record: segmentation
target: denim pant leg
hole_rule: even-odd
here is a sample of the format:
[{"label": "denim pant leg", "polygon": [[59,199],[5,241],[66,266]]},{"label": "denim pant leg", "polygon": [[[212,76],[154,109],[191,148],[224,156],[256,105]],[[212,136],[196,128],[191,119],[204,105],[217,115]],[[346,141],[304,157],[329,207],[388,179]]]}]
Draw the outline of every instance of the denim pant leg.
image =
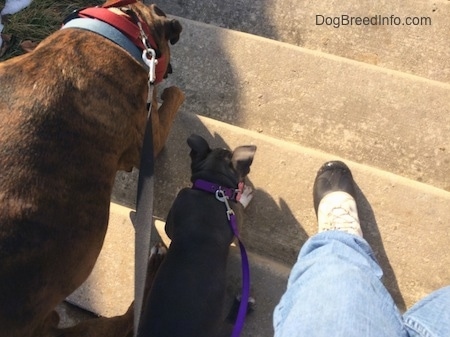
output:
[{"label": "denim pant leg", "polygon": [[409,333],[410,337],[450,337],[450,286],[448,286],[432,293],[420,301],[403,315],[406,327]]},{"label": "denim pant leg", "polygon": [[332,336],[343,337],[406,337],[407,333],[404,328],[402,318],[392,298],[385,288],[381,281],[382,271],[378,264],[368,243],[362,238],[339,231],[327,231],[310,238],[301,249],[298,260],[291,271],[286,292],[282,297],[274,312],[274,321],[275,337],[328,337]]}]

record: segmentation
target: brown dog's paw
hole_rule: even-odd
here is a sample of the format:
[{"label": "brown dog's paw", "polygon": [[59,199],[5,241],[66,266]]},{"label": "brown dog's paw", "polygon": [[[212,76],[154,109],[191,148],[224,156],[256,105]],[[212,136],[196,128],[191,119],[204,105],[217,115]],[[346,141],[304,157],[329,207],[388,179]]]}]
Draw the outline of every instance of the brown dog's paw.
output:
[{"label": "brown dog's paw", "polygon": [[[234,301],[226,319],[227,319],[227,321],[234,324],[236,322],[241,302],[241,295],[237,295],[234,299]],[[256,302],[254,298],[250,297],[248,298],[247,315],[249,314],[255,310]]]},{"label": "brown dog's paw", "polygon": [[149,273],[155,274],[165,257],[167,253],[167,249],[164,244],[161,242],[154,245],[151,250],[150,253],[148,265],[148,269]]},{"label": "brown dog's paw", "polygon": [[167,253],[167,249],[165,245],[163,243],[159,242],[153,246],[150,252],[149,261],[153,259],[163,259]]},{"label": "brown dog's paw", "polygon": [[150,290],[152,286],[158,270],[164,259],[167,253],[167,249],[165,245],[161,242],[156,244],[151,249],[149,258],[148,263],[146,283],[145,290],[145,297],[147,297]]},{"label": "brown dog's paw", "polygon": [[182,90],[175,86],[170,86],[172,87],[165,88],[162,94],[161,95],[161,99],[164,101],[175,101],[179,104],[181,105],[185,98],[185,95]]}]

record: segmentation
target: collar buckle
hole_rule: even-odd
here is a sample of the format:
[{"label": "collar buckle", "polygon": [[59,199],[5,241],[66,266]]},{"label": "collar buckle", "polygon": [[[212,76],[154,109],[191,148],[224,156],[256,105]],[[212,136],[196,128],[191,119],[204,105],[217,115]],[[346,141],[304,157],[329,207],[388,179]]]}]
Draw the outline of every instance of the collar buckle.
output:
[{"label": "collar buckle", "polygon": [[144,47],[142,54],[142,58],[144,63],[148,66],[149,70],[149,85],[154,84],[156,77],[156,67],[158,63],[155,50],[152,48],[148,38],[142,26],[142,24],[138,19],[137,23],[140,33],[141,40]]}]

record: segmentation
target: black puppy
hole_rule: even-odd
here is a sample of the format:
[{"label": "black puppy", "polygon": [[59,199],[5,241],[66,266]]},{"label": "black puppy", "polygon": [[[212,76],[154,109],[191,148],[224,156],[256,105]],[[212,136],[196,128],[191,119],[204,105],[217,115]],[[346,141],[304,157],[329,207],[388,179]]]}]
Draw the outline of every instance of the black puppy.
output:
[{"label": "black puppy", "polygon": [[[209,192],[195,187],[198,182],[211,186],[220,186],[232,194],[241,184],[249,172],[257,146],[240,146],[232,152],[221,148],[211,149],[205,139],[197,135],[191,135],[187,142],[191,149],[191,164],[193,188],[186,188],[180,191],[172,206],[167,219],[165,230],[172,241],[166,257],[159,269],[149,295],[141,322],[140,332],[142,336],[157,337],[208,337],[216,335],[223,320],[222,316],[226,283],[226,267],[230,244],[233,240],[233,233],[227,217],[225,203],[218,200],[213,190]],[[237,217],[239,224],[242,220],[242,210],[251,198],[251,188],[246,188],[240,202],[233,201],[233,194],[229,202]]]}]

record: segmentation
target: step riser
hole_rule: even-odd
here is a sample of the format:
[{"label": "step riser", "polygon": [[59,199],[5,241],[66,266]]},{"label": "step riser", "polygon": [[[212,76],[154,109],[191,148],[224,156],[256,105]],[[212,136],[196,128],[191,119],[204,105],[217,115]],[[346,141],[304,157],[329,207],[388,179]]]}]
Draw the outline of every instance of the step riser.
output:
[{"label": "step riser", "polygon": [[[368,1],[350,2],[320,0],[299,3],[295,0],[282,0],[228,1],[212,0],[205,2],[190,0],[181,2],[177,0],[165,0],[155,2],[168,13],[193,20],[248,33],[315,50],[403,72],[408,73],[443,82],[450,83],[450,46],[448,42],[448,33],[450,29],[450,4],[444,0],[431,3],[425,0],[411,1],[404,1],[396,3],[384,1]],[[355,24],[346,26],[345,15],[357,18],[380,16],[388,19],[381,20],[375,25],[358,25],[355,18]],[[419,25],[406,25],[407,17],[423,18]],[[320,24],[318,17],[326,17],[328,21],[333,21],[332,25]],[[402,20],[401,24],[397,25],[398,20]]]},{"label": "step riser", "polygon": [[450,176],[445,169],[450,161],[450,85],[440,83],[304,49],[241,33],[224,30],[213,26],[182,20],[185,29],[179,43],[173,47],[173,62],[174,73],[169,77],[168,84],[177,84],[187,95],[183,111],[199,114],[280,139],[327,152],[435,186],[450,191]]}]

